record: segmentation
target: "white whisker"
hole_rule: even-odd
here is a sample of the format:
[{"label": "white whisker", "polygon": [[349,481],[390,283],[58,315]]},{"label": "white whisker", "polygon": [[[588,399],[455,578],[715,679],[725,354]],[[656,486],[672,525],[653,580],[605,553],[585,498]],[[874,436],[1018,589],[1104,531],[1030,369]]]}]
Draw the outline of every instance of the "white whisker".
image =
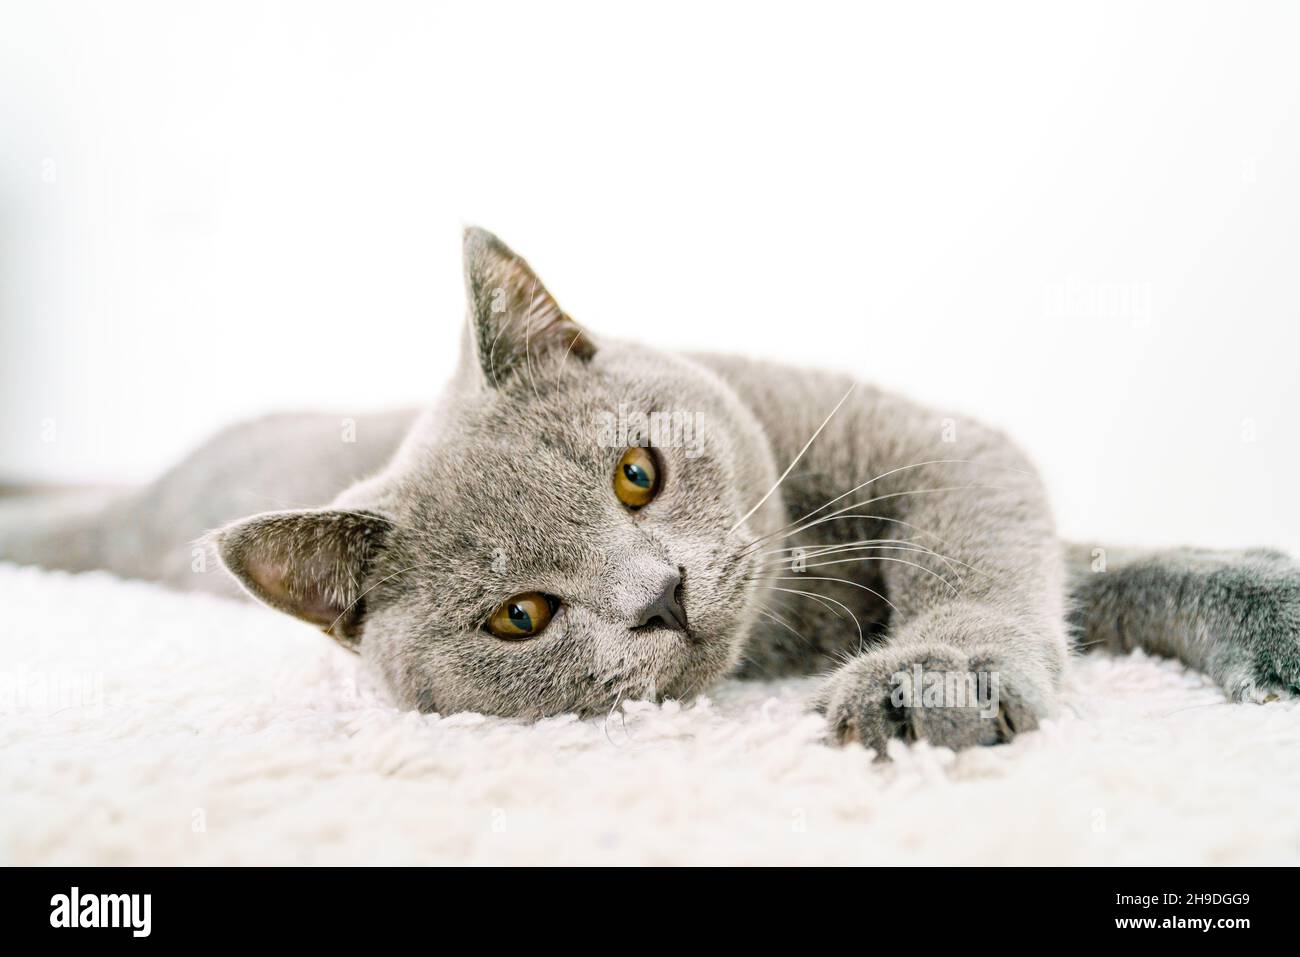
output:
[{"label": "white whisker", "polygon": [[918,549],[929,550],[925,545],[902,539],[865,539],[851,542],[822,545],[802,546],[788,546],[766,550],[756,554],[760,557],[788,552],[801,551],[804,558],[816,557],[853,546],[898,545],[907,545]]},{"label": "white whisker", "polygon": [[914,567],[939,580],[951,591],[954,596],[959,596],[960,592],[950,581],[940,574],[917,563],[898,558],[886,556],[862,556],[856,558],[840,559],[832,561],[809,564],[803,567],[813,568],[845,563],[878,561],[879,562],[896,562]]},{"label": "white whisker", "polygon": [[[837,518],[850,518],[854,517],[867,518],[872,516],[848,515],[849,510],[861,507],[885,500],[904,496],[955,491],[983,489],[990,490],[1006,490],[1002,486],[968,485],[966,486],[952,486],[924,489],[917,489],[885,494],[851,504],[807,524],[780,535],[778,540],[803,532]],[[753,545],[771,536],[764,536],[742,549],[740,554],[747,554]]]},{"label": "white whisker", "polygon": [[788,466],[776,482],[760,500],[729,530],[728,534],[736,530],[764,504],[782,483],[840,408],[856,388],[856,381],[850,387]]},{"label": "white whisker", "polygon": [[812,643],[803,635],[789,624],[777,616],[772,612],[764,608],[758,608],[758,613],[762,616],[785,628],[801,640],[810,647],[813,647]]},{"label": "white whisker", "polygon": [[536,399],[540,400],[532,367],[530,344],[529,340],[536,306],[536,291],[538,283],[537,277],[534,276],[532,282],[525,315],[525,335],[524,346],[525,362],[530,383]]},{"label": "white whisker", "polygon": [[331,634],[333,629],[352,608],[376,588],[395,577],[418,568],[438,565],[440,563],[425,561],[406,567],[386,576],[367,588],[343,609],[326,630]]},{"label": "white whisker", "polygon": [[791,525],[801,522],[827,507],[859,490],[891,475],[914,468],[918,468],[931,465],[953,464],[976,465],[992,468],[998,468],[1028,475],[1032,473],[1009,466],[1005,466],[971,460],[929,460],[898,467],[882,473],[839,495],[794,521]]},{"label": "white whisker", "polygon": [[824,576],[813,576],[797,575],[795,576],[772,576],[772,580],[796,580],[807,581],[811,580],[836,582],[858,588],[872,594],[886,604],[897,614],[899,610],[883,595],[866,585],[846,579]]},{"label": "white whisker", "polygon": [[828,602],[832,602],[845,610],[853,620],[859,636],[859,647],[861,648],[865,641],[861,626],[855,614],[847,606],[835,599],[809,592],[769,585],[764,587],[773,590],[799,595],[813,599],[825,605]]},{"label": "white whisker", "polygon": [[[992,576],[976,566],[943,554],[918,542],[903,540],[876,540],[881,542],[894,541],[898,542],[896,546],[875,545],[868,540],[840,545],[831,545],[803,555],[803,559],[825,557],[831,555],[872,549],[910,551],[932,556],[945,564],[948,571],[960,582],[964,581],[961,571],[955,566],[959,566],[971,572],[992,580]],[[777,559],[788,563],[785,567],[793,567],[794,555],[786,559]],[[760,563],[759,568],[773,567],[770,562]]]}]

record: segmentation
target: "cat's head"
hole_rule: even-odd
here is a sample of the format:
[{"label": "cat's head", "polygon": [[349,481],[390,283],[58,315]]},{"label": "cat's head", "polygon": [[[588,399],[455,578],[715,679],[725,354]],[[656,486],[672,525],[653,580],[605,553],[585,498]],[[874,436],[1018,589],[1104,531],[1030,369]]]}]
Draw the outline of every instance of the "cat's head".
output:
[{"label": "cat's head", "polygon": [[459,368],[437,405],[422,416],[387,469],[347,491],[330,508],[255,516],[222,529],[216,537],[223,563],[253,595],[272,606],[320,626],[375,666],[402,704],[428,711],[471,711],[533,717],[563,712],[595,713],[634,697],[691,697],[736,665],[755,615],[756,558],[741,547],[780,524],[779,495],[749,514],[777,480],[770,451],[756,420],[722,380],[699,363],[647,347],[595,338],[568,318],[523,260],[490,234],[470,228],[464,240],[468,315]]}]

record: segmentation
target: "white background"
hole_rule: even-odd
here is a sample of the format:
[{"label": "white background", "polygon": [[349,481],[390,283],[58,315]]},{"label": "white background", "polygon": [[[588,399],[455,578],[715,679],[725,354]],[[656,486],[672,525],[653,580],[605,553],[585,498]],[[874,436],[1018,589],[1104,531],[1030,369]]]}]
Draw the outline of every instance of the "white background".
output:
[{"label": "white background", "polygon": [[280,407],[356,411],[428,400],[451,366],[462,314],[459,229],[472,221],[494,230],[533,262],[567,310],[595,331],[675,347],[714,348],[847,369],[932,402],[978,414],[1015,433],[1044,467],[1066,532],[1135,542],[1294,543],[1300,539],[1297,350],[1300,313],[1300,3],[755,4],[15,3],[0,5],[0,479],[142,481],[229,419]]}]

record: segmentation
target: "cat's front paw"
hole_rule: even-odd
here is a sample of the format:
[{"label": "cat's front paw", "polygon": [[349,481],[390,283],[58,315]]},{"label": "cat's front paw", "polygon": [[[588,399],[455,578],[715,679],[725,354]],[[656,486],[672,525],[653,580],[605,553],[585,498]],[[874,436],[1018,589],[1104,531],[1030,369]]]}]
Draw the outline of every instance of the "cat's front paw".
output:
[{"label": "cat's front paw", "polygon": [[1018,733],[1034,729],[1052,692],[1049,680],[1010,666],[996,654],[977,649],[968,651],[946,643],[896,648],[887,646],[858,656],[832,675],[814,700],[814,707],[826,715],[832,740],[844,744],[856,741],[876,752],[877,760],[887,759],[887,744],[892,738],[912,742],[923,740],[955,750],[980,745],[991,745],[1011,741]]}]

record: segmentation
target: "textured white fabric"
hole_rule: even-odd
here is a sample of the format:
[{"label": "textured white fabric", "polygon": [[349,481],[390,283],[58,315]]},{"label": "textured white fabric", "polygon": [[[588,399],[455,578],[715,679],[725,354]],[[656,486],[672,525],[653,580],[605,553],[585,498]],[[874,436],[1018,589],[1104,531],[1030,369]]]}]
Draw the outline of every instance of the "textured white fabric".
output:
[{"label": "textured white fabric", "polygon": [[1091,656],[1073,663],[1062,717],[1008,746],[961,753],[898,745],[893,765],[873,765],[864,751],[822,745],[823,721],[801,708],[812,682],[728,683],[691,705],[631,703],[606,722],[558,718],[531,725],[473,715],[423,716],[388,707],[351,657],[312,629],[253,605],[166,590],[101,574],[74,576],[0,564],[0,864],[331,863],[1178,863],[1297,863],[1300,857],[1300,703],[1231,706],[1206,680],[1169,661]]}]

